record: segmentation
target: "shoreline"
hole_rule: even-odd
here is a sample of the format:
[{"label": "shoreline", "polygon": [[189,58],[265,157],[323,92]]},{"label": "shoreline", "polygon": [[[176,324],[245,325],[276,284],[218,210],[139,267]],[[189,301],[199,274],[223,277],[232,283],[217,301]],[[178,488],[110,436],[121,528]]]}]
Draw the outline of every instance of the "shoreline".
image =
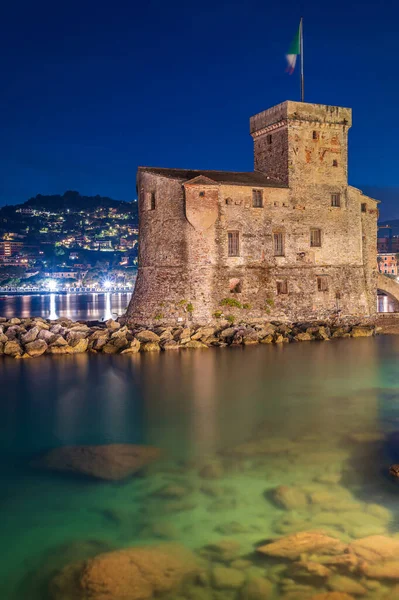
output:
[{"label": "shoreline", "polygon": [[0,317],[0,354],[14,358],[32,358],[44,355],[63,355],[89,352],[95,354],[132,354],[140,352],[155,352],[190,349],[208,349],[212,347],[247,346],[247,345],[296,343],[344,338],[370,337],[382,333],[399,333],[399,318],[396,323],[396,331],[384,331],[384,326],[380,326],[381,319],[374,317],[360,319],[351,317],[331,320],[294,323],[271,322],[263,323],[240,323],[233,326],[227,321],[223,320],[216,324],[202,325],[163,326],[157,325],[150,327],[128,324],[125,317],[121,317],[116,321],[110,318],[107,322],[91,321],[73,321],[63,318],[51,321],[40,317],[34,318],[8,318]]}]

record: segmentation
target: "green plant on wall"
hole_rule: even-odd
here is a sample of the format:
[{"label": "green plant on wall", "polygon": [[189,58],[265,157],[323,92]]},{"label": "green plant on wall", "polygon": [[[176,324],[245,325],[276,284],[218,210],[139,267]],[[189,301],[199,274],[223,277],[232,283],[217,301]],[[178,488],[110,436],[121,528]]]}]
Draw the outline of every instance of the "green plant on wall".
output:
[{"label": "green plant on wall", "polygon": [[234,323],[236,319],[234,315],[228,315],[227,314],[226,319],[230,324],[233,324]]},{"label": "green plant on wall", "polygon": [[154,320],[160,320],[164,318],[164,315],[161,313],[159,313],[154,316]]},{"label": "green plant on wall", "polygon": [[194,307],[192,303],[190,301],[188,304],[187,302],[186,308],[187,312],[192,313],[194,311]]},{"label": "green plant on wall", "polygon": [[251,309],[251,305],[248,303],[244,303],[242,306],[243,309],[247,310]]},{"label": "green plant on wall", "polygon": [[274,307],[274,300],[271,298],[267,298],[266,301],[266,306],[270,307]]},{"label": "green plant on wall", "polygon": [[214,317],[218,319],[222,316],[223,312],[220,310],[216,310],[213,314]]},{"label": "green plant on wall", "polygon": [[220,305],[223,306],[227,306],[239,308],[242,308],[242,305],[237,299],[233,298],[224,298],[220,301]]}]

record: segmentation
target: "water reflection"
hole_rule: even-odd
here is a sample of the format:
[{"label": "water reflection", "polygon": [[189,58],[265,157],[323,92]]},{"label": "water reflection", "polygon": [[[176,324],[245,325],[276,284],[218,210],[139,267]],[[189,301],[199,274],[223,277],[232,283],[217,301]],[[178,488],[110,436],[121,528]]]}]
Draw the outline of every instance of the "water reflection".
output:
[{"label": "water reflection", "polygon": [[[29,361],[0,360],[0,378],[5,392],[0,397],[0,475],[2,483],[0,533],[7,552],[0,565],[0,580],[8,586],[3,597],[9,600],[43,600],[44,596],[29,589],[13,595],[11,585],[20,583],[28,573],[39,573],[50,554],[54,556],[69,542],[91,540],[108,541],[117,546],[160,542],[152,528],[166,523],[183,545],[198,548],[229,535],[220,526],[240,525],[234,536],[242,545],[242,556],[249,557],[258,540],[283,534],[286,516],[293,517],[268,501],[264,493],[278,486],[311,486],[328,494],[348,494],[350,511],[324,510],[340,535],[356,538],[367,536],[365,527],[386,527],[365,514],[365,503],[379,503],[379,514],[392,514],[391,534],[396,532],[397,500],[382,472],[385,462],[383,451],[384,438],[398,427],[399,399],[399,337],[388,336],[374,339],[342,340],[320,343],[265,346],[111,356],[89,354],[40,358]],[[148,443],[164,449],[165,459],[145,476],[114,484],[88,481],[29,470],[30,457],[51,447],[73,444],[92,444],[117,442]],[[155,492],[171,481],[190,490],[182,504],[159,497]],[[277,442],[279,451],[237,456],[239,445]],[[223,463],[223,477],[210,482],[198,476],[203,461]],[[323,511],[305,508],[306,528],[322,528]],[[353,439],[353,434],[376,437],[382,444],[365,444]],[[200,596],[205,600],[216,597],[205,593]],[[336,476],[343,477],[337,482],[328,479]]]},{"label": "water reflection", "polygon": [[55,320],[59,317],[58,316],[56,312],[56,306],[55,295],[56,294],[52,293],[50,295],[50,312],[49,317],[48,315],[49,320]]},{"label": "water reflection", "polygon": [[131,293],[108,293],[66,294],[20,295],[12,296],[8,295],[0,296],[0,315],[7,318],[18,317],[24,318],[33,317],[40,317],[52,319],[63,317],[75,320],[104,320],[121,315],[125,312],[130,300]]}]

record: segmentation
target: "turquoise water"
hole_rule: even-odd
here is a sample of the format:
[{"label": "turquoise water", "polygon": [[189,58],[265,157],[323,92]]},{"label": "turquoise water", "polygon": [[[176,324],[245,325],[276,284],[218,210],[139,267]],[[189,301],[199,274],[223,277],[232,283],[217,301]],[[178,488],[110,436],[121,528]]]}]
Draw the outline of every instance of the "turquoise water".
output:
[{"label": "turquoise water", "polygon": [[[82,355],[21,360],[0,359],[0,428],[1,524],[0,599],[5,600],[46,600],[48,579],[66,563],[111,549],[173,539],[194,550],[227,537],[241,543],[241,556],[248,556],[259,542],[292,530],[285,520],[291,516],[269,498],[279,484],[328,491],[353,503],[353,514],[335,512],[335,522],[326,525],[317,513],[306,515],[308,525],[321,524],[348,542],[377,531],[391,536],[399,531],[397,523],[399,486],[386,475],[389,464],[399,460],[399,448],[392,434],[399,429],[399,336],[342,340],[326,342],[186,351],[125,356]],[[100,444],[118,442],[148,444],[162,448],[165,457],[140,476],[115,484],[33,470],[28,464],[34,456],[51,448],[73,444]],[[159,488],[175,483],[186,489],[184,496],[174,503],[158,495]],[[207,480],[199,475],[204,466],[216,463],[222,468],[217,479]],[[270,443],[274,449],[264,453],[243,451],[245,442]],[[373,522],[367,515],[371,504],[384,508],[387,517]]]}]

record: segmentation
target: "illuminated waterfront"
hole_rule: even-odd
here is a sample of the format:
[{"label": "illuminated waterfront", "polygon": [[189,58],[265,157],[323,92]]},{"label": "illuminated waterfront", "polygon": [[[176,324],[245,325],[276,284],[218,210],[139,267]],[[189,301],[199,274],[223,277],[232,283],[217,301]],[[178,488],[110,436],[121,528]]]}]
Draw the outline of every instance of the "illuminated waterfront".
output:
[{"label": "illuminated waterfront", "polygon": [[0,315],[7,318],[18,317],[22,318],[35,317],[54,319],[61,317],[77,320],[104,320],[122,315],[126,311],[132,292],[93,292],[91,293],[65,293],[5,295],[0,295]]}]

